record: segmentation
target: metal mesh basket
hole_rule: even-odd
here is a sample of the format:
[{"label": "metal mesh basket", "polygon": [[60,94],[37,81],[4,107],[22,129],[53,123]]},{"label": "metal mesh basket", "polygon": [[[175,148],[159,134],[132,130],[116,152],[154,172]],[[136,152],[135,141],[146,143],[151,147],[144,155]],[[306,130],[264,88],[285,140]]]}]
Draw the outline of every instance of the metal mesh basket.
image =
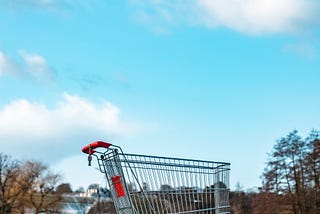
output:
[{"label": "metal mesh basket", "polygon": [[[123,154],[121,148],[107,143],[97,141],[83,148],[84,152],[89,154],[90,160],[92,155],[97,158],[101,172],[105,174],[110,188],[117,213],[126,214],[137,213],[141,214],[160,213],[168,214],[169,213],[208,213],[221,214],[230,213],[229,198],[229,177],[230,163],[186,159],[132,154]],[[99,147],[104,147],[104,153],[94,150]]]}]

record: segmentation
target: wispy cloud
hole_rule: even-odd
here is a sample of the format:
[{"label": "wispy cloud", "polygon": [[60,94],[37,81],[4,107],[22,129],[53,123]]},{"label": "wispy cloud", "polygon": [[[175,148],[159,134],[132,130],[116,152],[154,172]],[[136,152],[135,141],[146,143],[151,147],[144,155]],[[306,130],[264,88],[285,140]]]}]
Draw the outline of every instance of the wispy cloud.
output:
[{"label": "wispy cloud", "polygon": [[175,1],[155,0],[151,1],[143,0],[129,0],[130,5],[133,7],[133,18],[134,20],[147,26],[153,31],[157,33],[170,33],[170,28],[175,27],[186,24],[192,24],[195,20],[197,9],[195,9],[196,1],[180,1],[182,0]]},{"label": "wispy cloud", "polygon": [[0,0],[0,2],[2,5],[2,7],[6,7],[15,10],[20,10],[26,8],[42,9],[49,10],[54,10],[62,8],[68,5],[69,1],[67,0],[12,0],[8,1],[4,0]]},{"label": "wispy cloud", "polygon": [[0,0],[0,7],[9,9],[17,11],[20,11],[26,9],[32,9],[48,11],[65,11],[71,8],[78,7],[86,8],[90,8],[90,6],[95,0],[88,1],[76,0],[9,0],[11,1],[4,0]]},{"label": "wispy cloud", "polygon": [[54,108],[50,108],[46,105],[42,103],[32,102],[25,99],[15,100],[0,109],[0,138],[1,152],[27,157],[58,159],[63,156],[67,155],[78,154],[84,144],[99,139],[110,139],[119,136],[124,136],[132,134],[139,130],[137,123],[124,122],[120,117],[120,108],[107,101],[100,103],[95,103],[78,96],[65,93],[62,100]]},{"label": "wispy cloud", "polygon": [[53,81],[54,77],[54,69],[49,65],[44,57],[38,54],[32,53],[22,50],[18,51],[20,57],[21,57],[22,61],[15,60],[0,50],[0,75],[10,75],[22,77],[28,77],[40,81],[48,82]]},{"label": "wispy cloud", "polygon": [[292,44],[288,44],[284,45],[283,50],[286,52],[292,53],[297,55],[300,56],[304,57],[308,59],[314,59],[316,56],[316,52],[315,48],[311,45],[307,43],[296,43]]},{"label": "wispy cloud", "polygon": [[1,76],[1,75],[10,74],[15,75],[13,74],[18,74],[21,70],[21,69],[18,63],[16,62],[8,56],[2,52],[0,50],[0,78]]},{"label": "wispy cloud", "polygon": [[181,0],[173,1],[156,0],[158,1],[132,0],[129,2],[135,6],[137,20],[150,26],[160,26],[163,28],[170,28],[173,24],[177,24],[185,23],[193,25],[201,25],[210,28],[225,27],[243,33],[253,35],[273,34],[286,33],[290,34],[303,33],[312,29],[320,26],[320,16],[318,12],[320,8],[320,2],[316,0],[261,0],[229,0],[225,1],[217,0],[197,0],[185,1]]}]

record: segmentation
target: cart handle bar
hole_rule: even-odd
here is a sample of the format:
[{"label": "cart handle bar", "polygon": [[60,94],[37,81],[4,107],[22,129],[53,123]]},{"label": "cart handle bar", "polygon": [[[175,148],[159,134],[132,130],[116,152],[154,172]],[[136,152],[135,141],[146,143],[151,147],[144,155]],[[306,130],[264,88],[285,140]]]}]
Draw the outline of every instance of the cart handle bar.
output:
[{"label": "cart handle bar", "polygon": [[94,149],[99,148],[109,148],[112,144],[106,142],[100,141],[96,141],[87,145],[82,148],[82,152],[88,154],[92,154],[96,152]]}]

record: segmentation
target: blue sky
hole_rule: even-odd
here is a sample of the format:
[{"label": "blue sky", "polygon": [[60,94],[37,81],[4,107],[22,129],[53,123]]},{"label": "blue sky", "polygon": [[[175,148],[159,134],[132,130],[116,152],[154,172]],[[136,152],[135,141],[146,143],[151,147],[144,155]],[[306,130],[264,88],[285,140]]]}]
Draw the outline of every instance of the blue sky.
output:
[{"label": "blue sky", "polygon": [[312,129],[320,130],[319,99],[320,89],[318,85],[320,76],[319,50],[320,2],[313,0],[231,0],[227,1],[209,0],[172,1],[154,0],[103,1],[99,0],[86,1],[76,0],[0,0],[0,151],[18,158],[30,158],[46,162],[55,170],[64,174],[64,181],[71,183],[74,189],[94,183],[103,184],[103,176],[93,168],[88,168],[85,155],[81,154],[81,148],[92,141],[103,140],[122,146],[126,152],[231,162],[231,189],[238,182],[247,189],[261,185],[260,179],[267,156],[276,140],[295,129],[305,138]]}]

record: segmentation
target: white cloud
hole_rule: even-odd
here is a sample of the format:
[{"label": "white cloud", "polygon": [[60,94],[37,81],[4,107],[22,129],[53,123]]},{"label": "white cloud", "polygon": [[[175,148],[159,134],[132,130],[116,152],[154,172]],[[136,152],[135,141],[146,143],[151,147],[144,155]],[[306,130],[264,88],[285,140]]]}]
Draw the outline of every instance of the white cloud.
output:
[{"label": "white cloud", "polygon": [[204,12],[205,19],[204,20],[206,25],[210,27],[220,26],[219,25],[228,27],[237,31],[253,34],[274,33],[294,33],[312,25],[315,20],[314,14],[319,8],[319,4],[320,3],[308,0],[267,0],[269,1],[261,0],[231,0],[227,1],[211,0],[199,0],[198,5]]},{"label": "white cloud", "polygon": [[49,82],[47,81],[52,81],[54,77],[54,69],[48,65],[48,64],[44,57],[38,54],[32,53],[22,50],[18,52],[22,59],[22,62],[20,62],[11,58],[4,53],[5,52],[0,51],[0,75],[12,75],[24,77],[30,77],[37,80],[42,81]]},{"label": "white cloud", "polygon": [[190,24],[204,25],[209,28],[224,27],[243,33],[257,35],[263,34],[292,33],[302,33],[314,27],[319,26],[320,15],[318,13],[320,6],[320,2],[316,0],[228,0],[224,1],[218,0],[210,0],[170,1],[143,1],[130,1],[132,5],[136,6],[137,14],[144,14],[140,17],[142,22],[151,26],[160,24],[169,26],[173,23],[179,23],[184,22]]},{"label": "white cloud", "polygon": [[105,140],[120,136],[126,136],[135,133],[138,129],[138,124],[125,122],[120,119],[120,109],[109,102],[105,101],[101,104],[91,102],[78,96],[63,94],[63,100],[59,102],[55,108],[50,108],[42,103],[33,102],[23,99],[13,101],[7,105],[0,109],[0,144],[2,152],[28,158],[33,157],[42,158],[59,159],[66,155],[75,154],[79,153],[82,147],[91,141],[100,139]]},{"label": "white cloud", "polygon": [[314,59],[316,56],[316,52],[315,48],[311,45],[306,43],[296,43],[294,44],[288,44],[284,45],[283,49],[285,52],[289,52],[297,55],[305,57],[309,59]]}]

